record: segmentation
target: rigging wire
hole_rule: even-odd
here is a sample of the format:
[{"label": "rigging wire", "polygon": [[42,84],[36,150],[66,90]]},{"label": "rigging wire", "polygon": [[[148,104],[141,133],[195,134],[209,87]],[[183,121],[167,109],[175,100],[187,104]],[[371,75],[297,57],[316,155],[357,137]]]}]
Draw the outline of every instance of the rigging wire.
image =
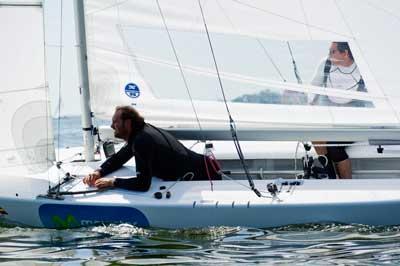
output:
[{"label": "rigging wire", "polygon": [[[283,75],[279,68],[271,56],[268,52],[266,48],[260,39],[256,37],[255,39],[262,49],[264,53],[270,61],[272,65],[277,72],[278,74],[284,82],[288,82],[287,81]],[[240,32],[236,26],[234,24],[230,18],[220,4],[220,1],[217,0],[216,2],[222,13],[228,21],[231,26],[234,30],[240,34]]]},{"label": "rigging wire", "polygon": [[[57,127],[57,141],[58,139],[57,148],[57,154],[59,160],[60,158],[60,140],[61,120],[61,97],[62,77],[62,59],[63,53],[62,55],[63,47],[63,0],[61,0],[60,3],[60,25],[59,46],[59,69],[58,90],[58,106]],[[58,175],[58,183],[60,184],[61,180],[60,179],[60,175]]]},{"label": "rigging wire", "polygon": [[311,24],[306,23],[302,21],[274,12],[273,12],[269,10],[258,7],[257,6],[246,3],[240,0],[231,0],[239,4],[247,7],[251,9],[257,10],[264,13],[292,22],[296,24],[307,26],[307,27],[312,28],[325,32],[330,33],[347,38],[353,38],[354,40],[354,35],[352,36],[347,35],[342,33],[333,31],[326,28],[325,28]]},{"label": "rigging wire", "polygon": [[[49,168],[51,168],[54,162],[53,158],[50,154],[54,152],[54,136],[50,132],[50,123],[52,123],[52,114],[50,106],[49,86],[48,79],[48,74],[44,70],[44,82],[45,82],[43,86],[45,94],[46,100],[48,103],[46,105],[46,158],[45,163],[46,161],[47,176],[48,186],[49,190],[51,186],[50,173]],[[44,56],[43,61],[44,65],[44,69],[48,69],[47,66],[47,59],[46,44],[47,46],[46,37],[46,33],[43,29],[43,51]],[[44,30],[47,21],[45,17],[42,21],[43,25]]]},{"label": "rigging wire", "polygon": [[307,19],[305,8],[304,5],[303,0],[299,0],[300,4],[303,14],[305,21],[305,23],[309,37],[310,40],[312,40],[312,36],[309,25],[310,25],[308,21],[308,17]]},{"label": "rigging wire", "polygon": [[[153,58],[139,55],[135,55],[131,53],[123,52],[99,46],[92,46],[97,49],[109,52],[118,55],[125,55],[134,58],[134,60],[152,64],[160,65],[178,69],[175,63],[174,65],[172,62],[160,60]],[[241,75],[234,73],[226,73],[222,72],[221,75],[230,80],[235,81],[246,82],[257,85],[266,86],[280,86],[279,88],[283,86],[280,82],[276,81],[260,79]],[[189,66],[182,66],[185,70],[191,72],[196,73],[202,75],[213,76],[217,76],[215,73],[208,69],[204,69],[199,67]],[[350,97],[356,97],[356,99],[362,99],[373,100],[386,99],[386,97],[375,94],[368,94],[357,92],[349,92],[356,95]],[[296,87],[296,91],[303,92],[309,92],[314,90],[307,85],[300,85]],[[332,95],[328,92],[314,92],[316,94],[323,93],[323,95]],[[344,94],[340,96],[345,98],[347,94],[342,91],[339,92]],[[392,98],[400,98],[400,97],[392,96]]]},{"label": "rigging wire", "polygon": [[291,56],[293,67],[294,73],[297,80],[298,84],[302,84],[302,81],[300,75],[298,71],[297,65],[293,55],[291,47],[289,41],[287,41],[287,45]]},{"label": "rigging wire", "polygon": [[364,0],[364,2],[368,5],[369,5],[373,8],[377,10],[380,10],[388,15],[393,17],[400,22],[400,16],[396,14],[396,13],[391,10],[387,9],[372,3],[368,0]]},{"label": "rigging wire", "polygon": [[[291,47],[289,41],[287,41],[287,45],[290,53],[290,55],[292,59],[293,68],[295,76],[297,80],[298,84],[302,84],[302,81],[300,75],[298,71],[297,65],[293,55]],[[294,171],[296,172],[297,170],[297,158],[298,150],[300,142],[297,142],[295,153],[294,164]],[[295,178],[297,178],[297,174],[295,173]]]},{"label": "rigging wire", "polygon": [[229,121],[232,138],[234,143],[239,157],[249,183],[251,190],[253,190],[258,197],[262,196],[260,192],[256,189],[254,183],[250,174],[247,166],[245,162],[243,153],[240,146],[239,140],[237,136],[237,131],[235,123],[231,115],[227,102],[218,67],[215,56],[214,50],[212,45],[210,36],[201,3],[201,0],[198,0],[199,5],[202,17],[210,48],[214,64],[217,74],[219,83],[223,98],[227,113],[229,117]]},{"label": "rigging wire", "polygon": [[260,39],[258,38],[256,38],[257,41],[263,50],[265,55],[266,55],[275,69],[278,73],[281,78],[284,82],[288,82],[287,81],[280,70],[277,65],[272,58],[265,47],[262,43]]},{"label": "rigging wire", "polygon": [[[355,36],[345,16],[344,15],[342,10],[336,0],[334,2],[345,24],[352,36],[352,37],[359,48],[360,51],[363,56],[365,57],[365,55],[358,42],[358,39],[353,36]],[[382,92],[387,103],[393,112],[393,113],[396,117],[398,122],[400,123],[400,117],[398,113],[389,98],[378,79],[375,79],[379,87],[381,92]],[[370,64],[368,60],[365,60],[366,63],[370,69],[372,69]]]},{"label": "rigging wire", "polygon": [[299,141],[298,140],[295,151],[294,165],[295,177],[297,180],[297,172],[296,174],[297,170],[297,159],[299,158],[297,158],[299,146],[301,142]]},{"label": "rigging wire", "polygon": [[107,11],[115,7],[118,8],[122,5],[131,0],[124,0],[122,1],[116,1],[116,3],[111,4],[107,6],[103,7],[97,9],[89,10],[85,13],[88,15],[93,15],[103,11]]},{"label": "rigging wire", "polygon": [[192,96],[190,92],[189,86],[185,76],[184,73],[183,69],[173,42],[172,37],[169,30],[163,13],[160,5],[159,0],[156,0],[157,4],[163,23],[168,35],[169,41],[179,68],[184,84],[190,100],[192,107],[194,113],[200,130],[202,136],[202,140],[204,141],[206,140],[204,134],[203,136],[203,132],[201,124],[195,107],[194,104]]},{"label": "rigging wire", "polygon": [[18,92],[22,92],[29,91],[38,90],[42,91],[42,90],[46,92],[48,88],[48,84],[43,84],[43,85],[35,87],[29,88],[16,89],[12,89],[0,91],[0,94],[6,94]]},{"label": "rigging wire", "polygon": [[[236,183],[241,186],[247,189],[253,190],[252,189],[252,188],[247,185],[242,183],[235,179],[234,179],[227,175],[222,172],[221,174],[222,178],[227,179],[225,180],[229,180]],[[261,195],[261,192],[259,197],[267,198],[271,198],[271,199],[274,197],[263,195]],[[270,193],[267,191],[260,191],[264,193]]]}]

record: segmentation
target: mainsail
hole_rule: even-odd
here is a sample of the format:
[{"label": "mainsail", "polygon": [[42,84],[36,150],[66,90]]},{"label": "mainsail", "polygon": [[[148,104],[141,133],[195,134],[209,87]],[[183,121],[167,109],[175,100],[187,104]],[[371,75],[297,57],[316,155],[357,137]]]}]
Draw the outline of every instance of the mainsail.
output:
[{"label": "mainsail", "polygon": [[54,149],[49,106],[48,89],[45,76],[45,57],[43,11],[41,3],[18,3],[13,4],[9,2],[5,3],[0,2],[0,31],[2,35],[0,46],[0,57],[2,61],[0,65],[1,78],[0,95],[0,108],[1,112],[0,121],[2,128],[0,132],[0,137],[2,144],[0,150],[0,167],[3,172],[30,174],[46,171],[54,160]]},{"label": "mainsail", "polygon": [[[399,116],[400,82],[396,67],[400,57],[396,50],[400,45],[400,38],[392,32],[400,25],[400,3],[395,0],[341,0],[326,0],[322,6],[317,0],[291,1],[222,0],[214,1],[144,0],[115,2],[86,0],[86,18],[88,54],[93,109],[97,115],[110,118],[116,105],[133,104],[151,120],[163,126],[194,129],[189,135],[201,128],[206,130],[195,137],[207,132],[217,138],[226,138],[216,133],[228,129],[228,119],[218,80],[219,77],[227,96],[230,109],[240,131],[252,130],[246,139],[261,139],[350,140],[396,139],[400,130]],[[357,65],[367,88],[365,92],[311,86],[312,74],[326,55],[332,41],[347,42],[350,46]],[[370,103],[368,108],[298,104],[292,104],[283,97],[285,91],[356,100]],[[286,45],[290,42],[303,81],[310,81],[298,85],[292,68],[292,59]],[[130,94],[128,84],[134,84],[140,93]],[[214,66],[211,47],[215,52],[219,73]],[[200,5],[204,12],[204,20],[200,10]],[[208,40],[205,24],[209,32]]]}]

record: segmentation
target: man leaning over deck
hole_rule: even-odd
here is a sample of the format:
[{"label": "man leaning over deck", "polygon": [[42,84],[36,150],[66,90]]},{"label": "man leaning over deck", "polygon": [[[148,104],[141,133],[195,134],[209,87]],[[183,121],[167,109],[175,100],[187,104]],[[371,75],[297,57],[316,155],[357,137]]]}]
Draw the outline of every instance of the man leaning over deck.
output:
[{"label": "man leaning over deck", "polygon": [[[191,180],[195,180],[222,179],[215,164],[209,158],[188,149],[169,133],[164,130],[145,122],[143,117],[131,106],[117,106],[112,119],[112,126],[115,137],[124,139],[126,143],[120,150],[105,161],[97,170],[86,176],[83,180],[85,184],[99,188],[115,187],[138,191],[145,191],[149,190],[153,176],[163,179],[165,181],[175,181],[181,179],[188,173],[193,173]],[[119,168],[135,155],[137,177],[128,179],[124,178],[104,177]]]}]

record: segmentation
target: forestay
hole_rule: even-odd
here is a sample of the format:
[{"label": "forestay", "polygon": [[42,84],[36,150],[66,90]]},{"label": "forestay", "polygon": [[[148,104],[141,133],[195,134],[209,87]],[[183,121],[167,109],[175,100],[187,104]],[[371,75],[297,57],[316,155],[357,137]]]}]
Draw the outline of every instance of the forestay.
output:
[{"label": "forestay", "polygon": [[[133,104],[145,115],[146,119],[167,127],[194,129],[189,135],[180,135],[186,138],[200,137],[229,138],[229,134],[221,133],[228,129],[228,119],[205,27],[207,25],[219,72],[230,110],[236,123],[242,139],[260,139],[347,140],[396,139],[399,135],[400,83],[397,66],[400,56],[396,49],[400,46],[400,38],[395,32],[400,25],[400,3],[395,0],[325,0],[322,6],[319,0],[283,1],[249,0],[188,1],[172,0],[101,1],[86,0],[87,40],[92,101],[95,113],[106,118],[110,118],[116,105]],[[356,63],[366,85],[367,92],[310,85],[318,65],[326,58],[331,41],[343,41],[349,43]],[[360,101],[368,104],[362,107],[344,106],[309,105],[307,100],[298,102],[292,95],[301,95],[306,98],[315,94]],[[293,59],[301,78],[301,85],[295,77]],[[200,127],[205,130],[194,136]],[[127,85],[133,82],[139,89]],[[201,13],[199,2],[204,12],[204,20]]]},{"label": "forestay", "polygon": [[0,1],[0,31],[2,35],[0,45],[0,57],[2,61],[0,65],[1,80],[0,93],[0,122],[2,126],[0,133],[1,144],[0,149],[0,168],[2,173],[7,172],[14,174],[31,174],[41,172],[47,169],[54,160],[54,153],[53,136],[51,130],[51,122],[49,110],[48,90],[45,77],[45,61],[44,38],[43,10],[41,4],[32,1],[28,3],[20,1],[15,3]]}]

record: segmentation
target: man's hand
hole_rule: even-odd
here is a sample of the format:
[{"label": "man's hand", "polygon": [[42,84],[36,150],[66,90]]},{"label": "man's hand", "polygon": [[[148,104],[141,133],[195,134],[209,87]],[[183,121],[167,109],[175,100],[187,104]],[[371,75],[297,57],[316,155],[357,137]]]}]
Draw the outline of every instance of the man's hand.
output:
[{"label": "man's hand", "polygon": [[114,186],[114,182],[115,178],[101,178],[97,180],[94,185],[98,188],[100,188],[98,189],[112,187]]},{"label": "man's hand", "polygon": [[97,180],[101,178],[101,175],[99,171],[94,171],[94,172],[84,177],[83,182],[83,183],[88,185],[90,186],[94,186],[96,181]]}]

